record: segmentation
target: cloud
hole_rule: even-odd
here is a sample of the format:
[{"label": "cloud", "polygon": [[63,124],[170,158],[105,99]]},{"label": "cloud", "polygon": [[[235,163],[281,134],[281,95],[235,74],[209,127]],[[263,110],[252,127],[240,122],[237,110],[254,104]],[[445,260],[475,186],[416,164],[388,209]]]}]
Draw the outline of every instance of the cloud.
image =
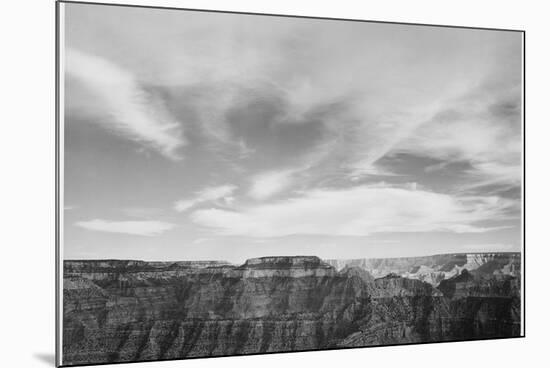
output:
[{"label": "cloud", "polygon": [[94,220],[76,222],[75,225],[86,229],[103,232],[116,233],[145,236],[154,236],[159,235],[167,231],[172,229],[176,226],[175,224],[159,221],[113,221],[98,219],[92,219]]},{"label": "cloud", "polygon": [[271,171],[262,173],[257,175],[252,178],[251,186],[248,194],[255,199],[262,200],[269,198],[277,194],[291,186],[293,182],[292,174],[293,176],[295,170],[287,169],[289,170]]},{"label": "cloud", "polygon": [[89,101],[80,102],[86,104],[92,104],[96,107],[89,110],[96,114],[103,114],[102,118],[93,120],[119,135],[142,144],[157,151],[166,157],[175,160],[182,159],[179,149],[186,144],[181,124],[170,113],[162,101],[143,88],[133,74],[106,59],[71,49],[66,49],[66,74],[80,83],[97,98]]},{"label": "cloud", "polygon": [[234,199],[231,194],[238,188],[233,185],[220,185],[222,186],[209,187],[197,192],[193,198],[183,199],[175,202],[174,209],[179,212],[183,212],[188,210],[193,207],[201,203],[212,201],[218,201],[222,200],[225,205],[231,204]]},{"label": "cloud", "polygon": [[[326,147],[331,152],[318,161],[341,161],[334,167],[345,168],[352,177],[369,175],[375,162],[385,156],[443,108],[445,103],[476,87],[482,81],[488,78],[509,82],[521,74],[521,35],[515,33],[444,29],[436,32],[428,27],[389,26],[381,24],[326,24],[314,21],[298,22],[291,19],[269,19],[270,27],[263,27],[267,19],[251,17],[225,17],[221,15],[156,15],[120,10],[107,13],[97,10],[79,18],[78,30],[94,41],[104,43],[102,34],[91,35],[84,31],[98,26],[116,36],[105,47],[114,58],[157,85],[186,91],[187,102],[208,148],[229,160],[250,155],[251,147],[258,147],[254,139],[243,141],[234,124],[242,124],[242,119],[231,119],[238,107],[248,110],[259,98],[271,97],[280,108],[273,120],[281,125],[307,124],[316,120],[327,132],[323,139],[329,140],[336,136],[341,137],[336,148]],[[148,29],[136,39],[134,27]],[[69,44],[83,41],[71,33]],[[125,20],[125,30],[118,27],[122,16]],[[292,152],[279,152],[282,157]],[[214,26],[204,28],[205,22]],[[491,101],[477,98],[483,103]]]},{"label": "cloud", "polygon": [[497,186],[501,189],[508,190],[506,189],[517,188],[521,187],[522,173],[520,158],[519,156],[516,164],[512,163],[490,162],[476,162],[472,164],[473,168],[469,172],[473,179],[471,183],[468,183],[461,186],[461,189],[466,191],[491,186]]},{"label": "cloud", "polygon": [[[376,162],[394,152],[408,152],[421,156],[453,161],[457,159],[471,161],[479,170],[468,180],[519,181],[518,158],[521,150],[520,113],[521,39],[514,34],[497,36],[466,31],[459,36],[451,32],[437,35],[416,31],[407,35],[402,33],[399,39],[376,38],[365,42],[371,49],[377,49],[379,57],[372,57],[372,53],[362,49],[346,50],[344,59],[334,55],[315,42],[317,38],[313,36],[307,46],[308,55],[321,55],[315,63],[288,80],[278,81],[286,99],[289,119],[282,121],[300,124],[319,118],[319,109],[336,111],[321,116],[321,121],[328,133],[324,137],[339,137],[338,145],[331,155],[324,156],[326,161],[334,160],[335,155],[340,161],[335,167],[348,169],[347,175],[355,179],[365,176],[372,176]],[[495,162],[502,166],[506,165],[512,175],[495,177],[494,172],[484,169]],[[323,35],[323,44],[335,50],[339,49],[338,41],[343,35],[335,32],[336,36]],[[385,46],[376,43],[382,39],[389,44]],[[326,70],[338,70],[338,73],[326,73]],[[415,62],[401,62],[401,60],[415,60]],[[432,52],[437,44],[438,53]],[[361,76],[355,70],[362,70]],[[405,39],[408,45],[401,44]]]},{"label": "cloud", "polygon": [[372,164],[368,164],[362,165],[359,163],[355,165],[355,169],[350,176],[350,180],[355,182],[360,180],[362,178],[368,176],[376,176],[393,177],[402,176],[378,165]]},{"label": "cloud", "polygon": [[301,234],[361,236],[381,232],[416,232],[447,231],[459,233],[468,232],[486,232],[497,228],[475,225],[482,221],[494,221],[505,218],[507,210],[513,205],[511,201],[492,196],[485,197],[477,196],[459,197],[417,189],[410,185],[401,188],[384,185],[369,185],[340,190],[315,190],[303,193],[301,197],[282,200],[269,204],[252,206],[236,211],[210,208],[194,211],[190,218],[197,224],[211,228],[224,235],[239,235],[257,237],[274,237]]},{"label": "cloud", "polygon": [[462,185],[462,189],[471,189],[491,185],[500,185],[508,188],[521,186],[522,172],[521,115],[521,88],[513,83],[502,85],[488,82],[460,97],[449,101],[430,119],[420,126],[393,148],[393,152],[411,154],[435,159],[442,162],[426,168],[427,172],[433,172],[445,168],[447,164],[454,162],[466,162],[472,167],[465,171],[468,183]]}]

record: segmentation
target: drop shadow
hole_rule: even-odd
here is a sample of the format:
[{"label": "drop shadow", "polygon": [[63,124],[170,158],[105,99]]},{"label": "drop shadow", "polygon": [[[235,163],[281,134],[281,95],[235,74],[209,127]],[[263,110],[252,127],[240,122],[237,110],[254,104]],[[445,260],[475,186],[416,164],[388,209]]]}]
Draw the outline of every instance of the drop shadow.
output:
[{"label": "drop shadow", "polygon": [[51,353],[35,353],[33,354],[34,358],[51,366],[55,366],[55,355]]}]

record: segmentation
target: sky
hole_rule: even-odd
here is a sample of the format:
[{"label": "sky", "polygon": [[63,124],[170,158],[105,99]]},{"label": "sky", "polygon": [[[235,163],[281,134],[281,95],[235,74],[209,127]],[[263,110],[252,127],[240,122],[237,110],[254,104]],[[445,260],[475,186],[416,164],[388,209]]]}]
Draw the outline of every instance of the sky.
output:
[{"label": "sky", "polygon": [[522,119],[522,33],[515,32],[170,10],[64,3],[64,12],[64,199],[64,259],[223,260],[239,264],[252,257],[276,255],[316,255],[322,258],[396,257],[459,252],[521,251]]}]

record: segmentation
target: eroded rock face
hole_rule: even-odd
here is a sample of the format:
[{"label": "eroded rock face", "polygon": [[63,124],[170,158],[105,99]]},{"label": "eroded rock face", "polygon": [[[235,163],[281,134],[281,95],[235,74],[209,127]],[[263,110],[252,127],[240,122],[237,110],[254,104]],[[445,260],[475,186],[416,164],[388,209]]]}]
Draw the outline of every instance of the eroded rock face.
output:
[{"label": "eroded rock face", "polygon": [[520,334],[521,326],[521,318],[520,279],[509,275],[487,273],[485,268],[472,271],[463,270],[461,274],[447,280],[443,280],[439,286],[440,291],[445,295],[448,301],[450,312],[454,317],[451,329],[452,334],[473,338],[480,335],[489,337],[510,336],[516,336]]},{"label": "eroded rock face", "polygon": [[509,275],[496,277],[492,272],[463,273],[448,280],[437,289],[429,283],[392,274],[376,279],[362,267],[347,266],[339,271],[318,257],[266,257],[249,260],[239,267],[222,262],[179,262],[103,261],[65,261],[64,281],[63,364],[97,363],[318,349],[329,348],[519,335],[519,278]]},{"label": "eroded rock face", "polygon": [[240,267],[233,269],[230,273],[231,277],[251,278],[274,277],[320,277],[333,276],[337,273],[335,269],[315,256],[302,256],[284,257],[265,257],[249,259]]},{"label": "eroded rock face", "polygon": [[348,266],[359,267],[369,272],[376,278],[383,277],[391,273],[407,278],[424,281],[436,286],[443,280],[459,275],[464,270],[478,270],[486,273],[508,275],[516,277],[520,277],[521,253],[507,252],[505,253],[477,253],[447,254],[419,257],[385,258],[373,258],[338,260],[324,260],[338,270]]}]

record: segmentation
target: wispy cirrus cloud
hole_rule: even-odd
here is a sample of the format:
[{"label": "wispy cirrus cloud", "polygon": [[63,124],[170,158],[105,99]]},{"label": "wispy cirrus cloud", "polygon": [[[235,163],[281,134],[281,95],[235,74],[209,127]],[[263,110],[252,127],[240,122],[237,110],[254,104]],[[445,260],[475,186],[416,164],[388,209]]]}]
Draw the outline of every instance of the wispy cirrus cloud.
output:
[{"label": "wispy cirrus cloud", "polygon": [[506,188],[521,186],[522,165],[521,124],[521,89],[517,83],[500,84],[493,81],[479,86],[460,98],[448,101],[433,117],[420,126],[393,148],[394,152],[408,153],[440,160],[439,164],[428,166],[427,171],[435,171],[445,168],[447,164],[454,162],[467,162],[471,167],[463,173],[468,179],[467,183],[461,186],[462,189],[470,189],[493,185],[502,186]]},{"label": "wispy cirrus cloud", "polygon": [[315,190],[303,193],[298,197],[279,201],[263,205],[251,206],[234,211],[219,209],[203,209],[192,212],[191,219],[197,224],[211,228],[225,235],[236,235],[256,237],[274,237],[300,234],[362,236],[380,232],[418,232],[445,231],[459,233],[474,233],[490,231],[500,227],[478,225],[482,221],[493,221],[506,218],[506,212],[515,202],[492,196],[474,196],[462,197],[416,189],[415,185],[396,187],[382,185],[361,186],[340,190]]},{"label": "wispy cirrus cloud", "polygon": [[[69,77],[73,78],[97,98],[92,101],[82,103],[94,104],[96,108],[88,110],[101,115],[101,119],[93,119],[97,123],[123,137],[140,143],[157,151],[164,156],[173,160],[178,160],[183,157],[179,151],[186,143],[181,123],[171,114],[162,101],[144,88],[132,73],[104,58],[86,53],[73,49],[66,49],[66,72]],[[101,101],[101,109],[97,109],[98,101]]]},{"label": "wispy cirrus cloud", "polygon": [[176,225],[171,223],[159,221],[115,221],[99,219],[94,219],[92,220],[76,222],[75,225],[89,230],[103,232],[145,236],[153,236],[160,235],[163,233],[176,227]]},{"label": "wispy cirrus cloud", "polygon": [[176,201],[174,205],[174,209],[178,212],[184,212],[201,203],[213,201],[222,201],[224,205],[230,204],[233,200],[232,194],[237,188],[236,186],[227,184],[228,185],[223,185],[205,188],[195,193],[194,197],[184,199]]}]

